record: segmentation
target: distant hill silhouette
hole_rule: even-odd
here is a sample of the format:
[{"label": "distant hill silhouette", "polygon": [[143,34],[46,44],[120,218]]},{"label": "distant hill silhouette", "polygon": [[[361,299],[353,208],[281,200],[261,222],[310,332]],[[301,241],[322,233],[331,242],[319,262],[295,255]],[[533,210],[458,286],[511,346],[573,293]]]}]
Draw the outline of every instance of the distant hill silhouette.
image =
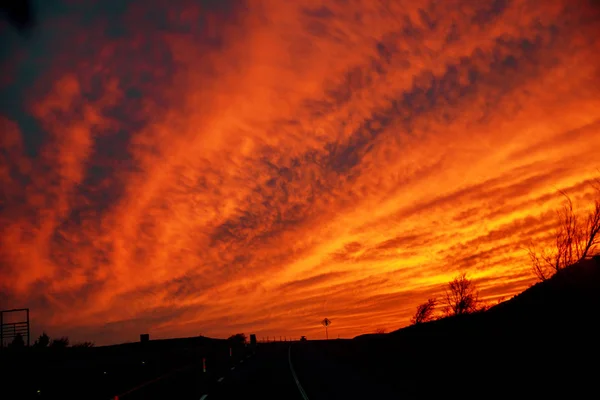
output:
[{"label": "distant hill silhouette", "polygon": [[196,337],[178,338],[156,339],[148,340],[150,341],[144,343],[138,342],[125,343],[94,347],[98,349],[103,349],[100,351],[105,351],[109,349],[121,350],[129,348],[162,349],[171,349],[191,347],[204,346],[216,344],[223,344],[227,343],[227,339],[218,339],[201,336]]},{"label": "distant hill silhouette", "polygon": [[546,281],[538,283],[507,301],[490,308],[488,315],[491,320],[496,319],[506,324],[509,320],[512,326],[539,327],[549,327],[572,330],[576,326],[596,325],[600,303],[600,256],[595,256],[559,271],[553,277]]},{"label": "distant hill silhouette", "polygon": [[486,311],[473,314],[455,316],[416,325],[408,326],[386,334],[368,334],[358,336],[354,339],[381,338],[388,336],[399,337],[461,335],[471,336],[490,335],[519,335],[525,330],[545,330],[550,329],[570,332],[576,330],[595,329],[600,309],[600,256],[596,256],[563,269],[546,281],[537,283],[514,297],[490,308]]},{"label": "distant hill silhouette", "polygon": [[600,312],[600,257],[596,256],[565,268],[546,281],[538,283],[512,298],[483,312],[456,316],[403,328],[387,334],[362,335],[355,338],[352,359],[390,381],[396,381],[399,386],[406,389],[407,398],[434,398],[454,395],[463,398],[492,398],[532,396],[538,397],[563,395],[567,398],[584,398],[586,391],[593,390],[597,369],[596,363],[600,354],[600,329],[598,322]]}]

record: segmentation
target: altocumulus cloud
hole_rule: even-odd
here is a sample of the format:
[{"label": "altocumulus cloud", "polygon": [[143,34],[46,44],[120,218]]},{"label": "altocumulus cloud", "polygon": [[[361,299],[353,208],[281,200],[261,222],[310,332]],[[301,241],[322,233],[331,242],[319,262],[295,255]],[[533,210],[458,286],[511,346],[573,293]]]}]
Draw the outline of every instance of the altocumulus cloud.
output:
[{"label": "altocumulus cloud", "polygon": [[31,306],[35,329],[101,343],[132,340],[144,329],[159,337],[203,334],[223,337],[242,329],[262,335],[320,335],[319,320],[326,316],[335,321],[331,333],[352,336],[383,326],[393,329],[406,324],[417,303],[440,292],[444,283],[459,271],[468,271],[481,285],[485,298],[510,296],[532,283],[522,246],[530,240],[548,238],[548,218],[560,200],[556,189],[566,189],[576,201],[586,198],[586,183],[597,174],[600,137],[598,6],[589,1],[354,1],[348,2],[282,1],[96,1],[81,5],[65,0],[40,3],[39,24],[27,40],[1,25],[6,42],[2,50],[0,165],[0,298],[2,307]]}]

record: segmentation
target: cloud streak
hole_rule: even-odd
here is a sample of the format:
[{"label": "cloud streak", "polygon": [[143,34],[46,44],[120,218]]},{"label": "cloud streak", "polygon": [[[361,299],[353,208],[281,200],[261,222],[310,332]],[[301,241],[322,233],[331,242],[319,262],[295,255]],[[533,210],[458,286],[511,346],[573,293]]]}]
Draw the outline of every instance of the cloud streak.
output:
[{"label": "cloud streak", "polygon": [[333,320],[332,333],[348,336],[407,324],[416,304],[439,292],[457,271],[469,271],[490,299],[514,294],[531,284],[523,245],[548,235],[553,208],[561,201],[556,189],[566,189],[577,199],[584,199],[587,181],[597,174],[599,79],[598,7],[587,1],[557,1],[544,5],[531,1],[459,2],[316,2],[195,2],[182,0],[173,2],[99,2],[83,7],[68,1],[48,2],[40,12],[40,26],[29,42],[15,35],[7,43],[7,62],[2,64],[0,164],[0,262],[2,306],[31,306],[35,328],[104,343],[135,339],[142,329],[164,336],[204,334],[223,337],[238,329],[265,335],[321,335],[319,321],[326,316]]}]

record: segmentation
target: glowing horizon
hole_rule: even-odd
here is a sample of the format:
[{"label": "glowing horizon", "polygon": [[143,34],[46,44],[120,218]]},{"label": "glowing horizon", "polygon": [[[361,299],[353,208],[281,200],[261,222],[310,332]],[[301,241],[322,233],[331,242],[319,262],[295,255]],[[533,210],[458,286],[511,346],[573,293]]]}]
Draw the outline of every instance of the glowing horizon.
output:
[{"label": "glowing horizon", "polygon": [[40,24],[32,38],[24,40],[1,24],[0,31],[9,38],[2,68],[0,116],[0,234],[0,308],[31,307],[32,332],[104,344],[137,340],[141,332],[156,337],[197,336],[225,337],[238,332],[268,336],[325,337],[321,319],[330,318],[329,337],[350,337],[384,328],[390,331],[407,325],[418,304],[442,292],[445,284],[461,271],[466,271],[489,301],[516,294],[534,282],[523,245],[547,237],[563,188],[578,206],[588,206],[587,182],[598,176],[600,139],[600,73],[599,8],[588,1],[403,2],[365,1],[338,2],[296,1],[217,2],[157,1],[151,10],[142,2],[97,2],[85,7],[66,0],[40,6]]}]

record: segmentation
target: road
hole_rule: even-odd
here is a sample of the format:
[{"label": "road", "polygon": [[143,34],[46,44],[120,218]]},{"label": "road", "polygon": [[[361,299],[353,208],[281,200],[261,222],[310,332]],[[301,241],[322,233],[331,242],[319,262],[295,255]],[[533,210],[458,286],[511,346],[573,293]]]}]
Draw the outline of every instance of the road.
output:
[{"label": "road", "polygon": [[[582,338],[581,334],[575,339],[564,338],[552,346],[531,346],[531,341],[466,339],[451,338],[432,340],[426,337],[420,341],[374,339],[268,343],[259,345],[254,353],[249,347],[230,348],[224,345],[205,349],[185,348],[177,357],[172,349],[153,353],[119,353],[120,358],[114,359],[103,353],[106,359],[82,357],[59,363],[61,353],[46,353],[46,364],[33,363],[28,359],[19,364],[19,356],[1,365],[5,393],[19,394],[11,398],[28,399],[71,399],[110,400],[118,393],[118,400],[149,400],[176,399],[187,400],[246,399],[250,398],[303,400],[336,399],[427,399],[445,397],[478,398],[491,390],[496,398],[522,396],[546,397],[564,392],[568,398],[586,398],[575,394],[593,390],[598,370],[593,362],[599,353],[597,341]],[[35,376],[24,374],[24,370],[38,372]],[[203,358],[208,369],[202,370]],[[49,378],[44,380],[35,379],[40,376]],[[559,378],[553,378],[559,370]]]},{"label": "road", "polygon": [[336,357],[335,351],[326,351],[332,347],[319,342],[291,343],[273,343],[260,345],[255,353],[234,361],[226,368],[222,368],[216,373],[204,373],[196,367],[177,372],[166,378],[120,397],[119,400],[127,400],[142,399],[146,400],[167,398],[207,400],[246,399],[252,398],[285,400],[354,399],[376,398],[384,400],[398,397],[398,389]]},{"label": "road", "polygon": [[272,344],[259,347],[254,355],[236,366],[234,370],[230,370],[212,392],[208,393],[207,400],[246,399],[279,399],[304,400],[292,376],[288,358],[289,345]]},{"label": "road", "polygon": [[[387,342],[364,342],[330,340],[287,343],[260,344],[254,354],[231,359],[226,365],[222,364],[205,373],[196,367],[175,373],[169,377],[119,398],[119,400],[148,400],[169,398],[187,400],[266,399],[287,400],[386,399],[427,399],[443,397],[479,398],[486,392],[496,398],[525,394],[537,397],[537,394],[568,393],[570,398],[585,398],[574,395],[588,387],[579,367],[577,375],[563,373],[564,382],[556,378],[548,390],[536,384],[541,377],[550,375],[540,367],[545,364],[552,365],[552,357],[541,358],[541,353],[532,358],[532,352],[517,351],[497,344],[486,348],[474,346],[472,352],[464,351],[459,358],[441,351],[441,347],[416,358]],[[463,374],[465,365],[476,366],[469,370],[468,381]],[[452,359],[452,365],[443,364]],[[477,351],[481,357],[474,358]],[[572,369],[578,364],[569,364]]]}]

